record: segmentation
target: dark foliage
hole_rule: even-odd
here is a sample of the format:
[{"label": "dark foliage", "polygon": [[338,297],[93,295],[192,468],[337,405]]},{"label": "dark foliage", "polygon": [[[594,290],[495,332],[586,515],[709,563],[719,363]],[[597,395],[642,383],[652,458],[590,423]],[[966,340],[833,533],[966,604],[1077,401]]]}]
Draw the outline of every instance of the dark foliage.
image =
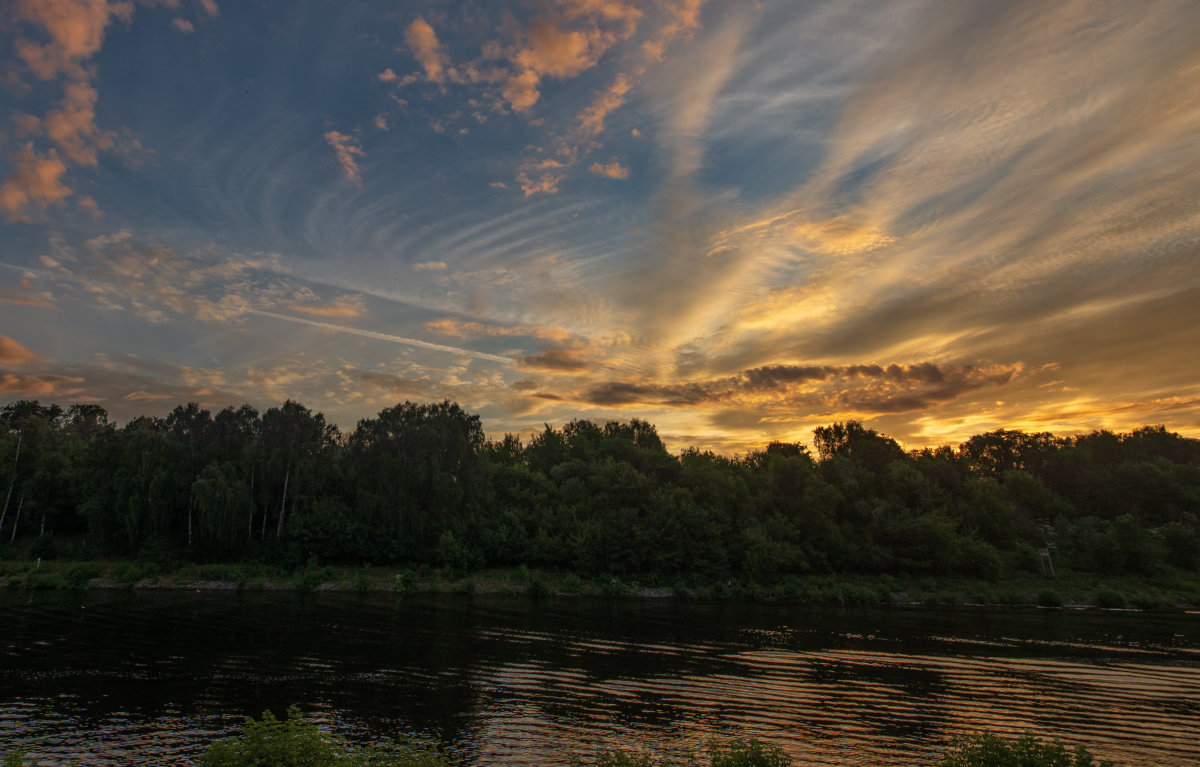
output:
[{"label": "dark foliage", "polygon": [[1076,570],[1141,574],[1200,568],[1200,443],[1152,426],[1124,434],[1100,432],[1069,438],[1002,430],[976,436],[957,446],[905,453],[895,441],[852,420],[815,430],[816,459],[800,444],[779,443],[734,459],[692,449],[672,456],[650,423],[573,421],[558,429],[547,426],[525,444],[512,435],[488,442],[479,419],[453,403],[398,403],[343,435],[320,415],[291,400],[261,414],[248,404],[212,414],[193,402],[176,408],[165,418],[139,418],[117,427],[97,405],[57,406],[23,401],[0,407],[0,543],[47,559],[86,540],[85,554],[131,557],[164,566],[176,561],[273,561],[296,569],[308,562],[444,567],[455,572],[524,565],[608,576],[747,578],[762,582],[804,573],[891,572],[996,577],[1011,567],[1037,567],[1036,549],[1049,549],[1056,563]]}]

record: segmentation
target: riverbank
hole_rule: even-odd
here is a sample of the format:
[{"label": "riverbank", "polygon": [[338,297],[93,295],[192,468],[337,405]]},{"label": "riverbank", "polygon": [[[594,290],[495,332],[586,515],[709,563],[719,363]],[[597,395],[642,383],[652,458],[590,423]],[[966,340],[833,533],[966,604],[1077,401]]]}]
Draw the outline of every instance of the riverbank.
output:
[{"label": "riverbank", "polygon": [[1099,576],[1089,573],[1060,572],[1054,577],[1023,573],[992,580],[945,577],[880,575],[794,576],[768,583],[736,579],[679,578],[669,582],[651,576],[639,578],[587,578],[578,574],[531,570],[524,568],[457,573],[440,569],[357,568],[322,566],[314,561],[293,570],[260,563],[164,565],[146,562],[114,561],[9,561],[0,561],[0,589],[142,589],[208,591],[292,591],[495,594],[548,598],[587,597],[764,601],[780,600],[837,605],[917,604],[1161,610],[1200,608],[1200,578],[1194,574],[1168,571],[1154,576]]}]

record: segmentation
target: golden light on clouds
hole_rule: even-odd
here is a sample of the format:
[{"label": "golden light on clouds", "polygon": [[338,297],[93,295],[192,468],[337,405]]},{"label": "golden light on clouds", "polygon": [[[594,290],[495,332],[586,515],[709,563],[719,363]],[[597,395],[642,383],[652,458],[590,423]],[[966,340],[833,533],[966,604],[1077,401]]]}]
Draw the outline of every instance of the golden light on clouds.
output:
[{"label": "golden light on clouds", "polygon": [[0,313],[14,337],[0,346],[4,393],[14,396],[91,396],[124,417],[162,402],[293,397],[347,425],[402,397],[457,400],[497,434],[582,418],[639,417],[655,423],[675,448],[695,444],[731,452],[774,439],[807,439],[813,426],[854,417],[915,447],[999,428],[1075,431],[1156,423],[1200,435],[1200,225],[1195,137],[1200,135],[1200,6],[1186,0],[1147,4],[892,0],[822,4],[606,0],[484,4],[467,14],[425,1],[381,16],[365,6],[307,3],[271,15],[255,4],[16,0],[2,38],[0,213],[7,251],[0,258]]}]

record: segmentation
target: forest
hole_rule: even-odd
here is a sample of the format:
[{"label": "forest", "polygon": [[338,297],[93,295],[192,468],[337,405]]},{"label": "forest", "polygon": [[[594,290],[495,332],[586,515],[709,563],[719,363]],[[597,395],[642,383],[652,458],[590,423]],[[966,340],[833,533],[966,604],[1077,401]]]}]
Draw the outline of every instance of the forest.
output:
[{"label": "forest", "polygon": [[1200,442],[1152,425],[1126,433],[1099,431],[1071,437],[999,429],[956,445],[905,452],[896,441],[855,421],[814,429],[815,456],[803,444],[775,443],[733,458],[691,448],[672,455],[649,422],[575,420],[522,441],[514,436],[487,439],[479,417],[450,402],[398,404],[344,432],[293,400],[260,412],[247,404],[213,413],[194,403],[178,406],[164,418],[142,417],[116,426],[102,407],[18,401],[0,407],[0,555],[74,559],[172,557],[192,562],[332,563],[442,567],[460,571],[519,566],[623,577],[642,574],[753,578],[765,582],[797,574],[898,573],[995,578],[1007,572],[1037,572],[1047,564],[1039,550],[1049,550],[1053,565],[1093,573],[1143,575],[1200,569]]}]

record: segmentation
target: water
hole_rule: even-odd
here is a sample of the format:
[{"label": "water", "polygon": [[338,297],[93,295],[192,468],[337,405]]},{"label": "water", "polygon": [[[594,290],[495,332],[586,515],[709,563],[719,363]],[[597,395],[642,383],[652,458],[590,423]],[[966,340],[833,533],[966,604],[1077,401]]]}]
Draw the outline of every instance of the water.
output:
[{"label": "water", "polygon": [[665,600],[622,602],[453,596],[109,592],[65,593],[0,592],[0,754],[24,747],[39,765],[173,765],[191,762],[212,739],[232,732],[245,716],[299,702],[312,720],[356,739],[376,739],[416,731],[435,736],[468,765],[565,764],[568,756],[616,746],[676,755],[700,750],[710,738],[747,734],[781,745],[799,765],[931,765],[955,734],[985,728],[1011,735],[1028,731],[1086,745],[1096,755],[1123,765],[1195,765],[1200,754],[1200,615],[979,609],[835,609],[809,606],[705,604]]}]

